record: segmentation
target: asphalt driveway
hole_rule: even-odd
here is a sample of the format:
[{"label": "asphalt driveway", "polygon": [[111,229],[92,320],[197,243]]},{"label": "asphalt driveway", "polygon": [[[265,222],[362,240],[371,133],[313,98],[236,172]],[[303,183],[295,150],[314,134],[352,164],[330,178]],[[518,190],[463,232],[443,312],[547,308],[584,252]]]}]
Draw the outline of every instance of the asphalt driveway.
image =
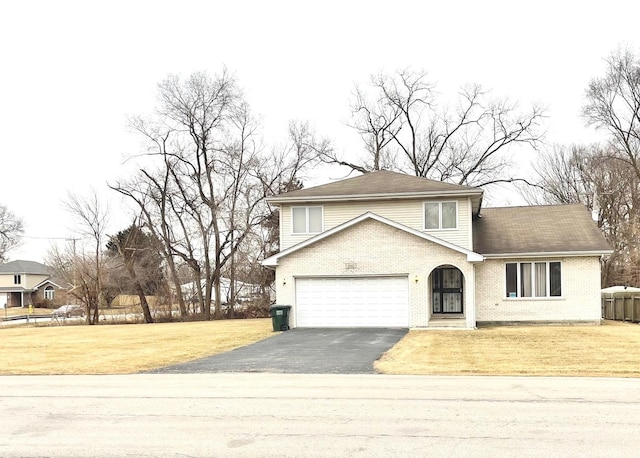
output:
[{"label": "asphalt driveway", "polygon": [[409,329],[391,328],[339,328],[296,328],[250,345],[224,353],[152,371],[154,373],[202,373],[225,372],[259,372],[315,374],[344,374],[375,373],[373,364],[381,355],[394,345],[407,333]]}]

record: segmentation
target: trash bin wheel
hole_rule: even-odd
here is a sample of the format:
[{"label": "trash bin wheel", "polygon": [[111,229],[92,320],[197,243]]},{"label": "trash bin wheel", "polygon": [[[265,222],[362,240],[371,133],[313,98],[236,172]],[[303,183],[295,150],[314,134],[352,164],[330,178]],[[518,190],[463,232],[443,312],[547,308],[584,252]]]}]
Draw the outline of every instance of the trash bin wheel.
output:
[{"label": "trash bin wheel", "polygon": [[286,331],[290,329],[291,328],[287,325],[282,325],[280,329],[282,331]]}]

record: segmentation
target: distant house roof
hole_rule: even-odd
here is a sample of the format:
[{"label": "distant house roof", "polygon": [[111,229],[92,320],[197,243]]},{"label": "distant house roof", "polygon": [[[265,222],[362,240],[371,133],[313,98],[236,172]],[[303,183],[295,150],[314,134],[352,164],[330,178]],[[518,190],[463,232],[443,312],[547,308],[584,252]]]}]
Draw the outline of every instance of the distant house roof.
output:
[{"label": "distant house roof", "polygon": [[284,193],[267,199],[271,204],[324,201],[385,199],[412,198],[448,196],[472,196],[475,212],[479,208],[483,190],[479,188],[458,185],[389,171],[381,170],[355,177],[309,188]]},{"label": "distant house roof", "polygon": [[0,264],[0,274],[34,274],[49,275],[52,273],[52,269],[45,265],[37,262],[24,260],[16,260],[4,264]]},{"label": "distant house roof", "polygon": [[484,208],[479,217],[473,220],[473,248],[475,252],[488,256],[535,254],[578,254],[589,255],[610,254],[613,250],[593,221],[589,212],[583,204],[573,205],[533,206],[494,208]]}]

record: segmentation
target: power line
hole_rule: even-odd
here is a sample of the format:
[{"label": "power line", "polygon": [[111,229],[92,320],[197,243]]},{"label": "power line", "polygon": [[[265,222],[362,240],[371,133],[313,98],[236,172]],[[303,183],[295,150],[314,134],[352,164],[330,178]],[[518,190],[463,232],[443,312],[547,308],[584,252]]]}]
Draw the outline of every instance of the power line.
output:
[{"label": "power line", "polygon": [[22,238],[34,239],[45,240],[61,240],[74,241],[81,240],[84,238],[76,237],[47,237],[31,236],[23,235]]}]

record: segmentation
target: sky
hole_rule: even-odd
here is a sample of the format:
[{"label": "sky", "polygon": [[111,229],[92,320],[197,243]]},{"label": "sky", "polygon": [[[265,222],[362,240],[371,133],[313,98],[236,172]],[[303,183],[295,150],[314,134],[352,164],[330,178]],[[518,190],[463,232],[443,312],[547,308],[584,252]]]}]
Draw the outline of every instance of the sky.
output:
[{"label": "sky", "polygon": [[[407,68],[426,70],[440,93],[452,98],[463,84],[478,83],[495,94],[518,102],[523,109],[535,102],[547,107],[546,136],[547,145],[593,142],[603,139],[593,128],[585,127],[580,114],[588,81],[604,73],[604,59],[621,45],[640,53],[640,37],[637,32],[640,2],[612,0],[607,2],[419,1],[267,1],[23,1],[0,3],[0,202],[22,218],[26,230],[22,246],[10,252],[10,258],[43,261],[51,245],[77,236],[76,224],[61,204],[70,192],[85,196],[93,189],[111,203],[111,234],[125,227],[128,220],[123,202],[106,185],[131,175],[133,164],[125,159],[141,151],[139,138],[126,127],[128,117],[152,113],[158,83],[171,74],[186,76],[197,71],[220,73],[224,67],[236,76],[254,112],[260,116],[264,145],[284,143],[290,120],[308,120],[319,134],[331,138],[337,151],[351,158],[363,153],[358,135],[346,125],[354,83],[365,83],[371,74]],[[306,180],[307,187],[343,177],[343,170],[328,169]]]}]

